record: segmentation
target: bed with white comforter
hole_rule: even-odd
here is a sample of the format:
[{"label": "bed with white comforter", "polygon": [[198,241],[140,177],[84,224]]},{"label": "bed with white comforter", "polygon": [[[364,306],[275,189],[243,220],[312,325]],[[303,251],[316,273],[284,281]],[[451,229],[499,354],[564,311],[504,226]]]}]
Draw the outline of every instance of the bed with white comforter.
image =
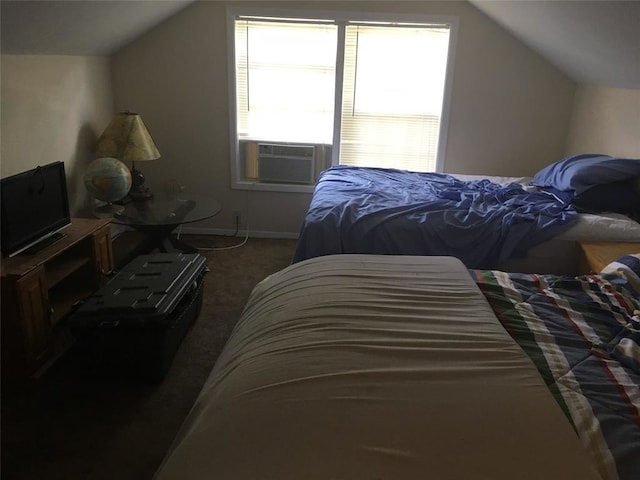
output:
[{"label": "bed with white comforter", "polygon": [[[610,458],[603,463],[603,450],[590,451],[582,435],[600,435],[597,419],[578,426],[578,433],[531,358],[502,325],[466,267],[453,257],[334,255],[305,260],[265,279],[254,290],[243,314],[156,476],[157,480],[178,479],[310,479],[410,479],[521,480],[618,479]],[[630,442],[624,453],[640,456],[640,443]],[[640,299],[626,293],[629,309],[640,308]],[[633,440],[640,430],[639,421],[627,430]],[[637,383],[632,401],[640,408]]]}]

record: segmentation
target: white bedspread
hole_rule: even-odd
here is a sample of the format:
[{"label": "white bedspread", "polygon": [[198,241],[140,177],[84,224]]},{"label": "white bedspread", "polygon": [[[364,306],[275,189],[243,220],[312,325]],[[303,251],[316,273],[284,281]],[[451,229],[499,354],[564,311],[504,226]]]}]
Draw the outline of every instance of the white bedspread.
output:
[{"label": "white bedspread", "polygon": [[304,480],[402,479],[565,480],[600,479],[570,426],[526,355],[503,329],[461,262],[453,258],[435,257],[340,255],[313,259],[293,265],[258,284],[241,318],[158,473],[157,479]]}]

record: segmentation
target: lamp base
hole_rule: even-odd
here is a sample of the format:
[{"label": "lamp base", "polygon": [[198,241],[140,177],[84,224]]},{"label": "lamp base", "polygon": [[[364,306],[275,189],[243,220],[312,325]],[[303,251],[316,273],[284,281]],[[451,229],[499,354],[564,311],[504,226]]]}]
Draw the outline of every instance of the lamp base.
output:
[{"label": "lamp base", "polygon": [[126,205],[132,201],[132,199],[128,194],[123,198],[112,203],[122,206]]},{"label": "lamp base", "polygon": [[129,197],[134,201],[144,201],[148,200],[153,197],[153,195],[148,188],[144,186],[145,181],[145,177],[143,173],[135,168],[135,163],[132,163],[131,176],[132,174],[132,187],[129,192]]},{"label": "lamp base", "polygon": [[128,196],[134,201],[145,201],[150,199],[153,197],[153,193],[149,189],[145,187],[141,187],[139,188],[132,188],[129,192]]}]

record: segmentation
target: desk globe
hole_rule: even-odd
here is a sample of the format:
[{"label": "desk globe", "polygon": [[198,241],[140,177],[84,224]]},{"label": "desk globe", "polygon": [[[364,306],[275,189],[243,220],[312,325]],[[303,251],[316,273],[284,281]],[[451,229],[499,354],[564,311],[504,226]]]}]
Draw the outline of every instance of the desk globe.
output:
[{"label": "desk globe", "polygon": [[84,177],[84,184],[90,194],[97,199],[107,203],[107,205],[95,209],[95,213],[99,215],[104,214],[111,214],[115,213],[117,206],[112,205],[113,202],[123,199],[128,193],[132,184],[132,179],[131,174],[127,166],[116,158],[106,157],[101,157],[91,162],[86,171]]}]

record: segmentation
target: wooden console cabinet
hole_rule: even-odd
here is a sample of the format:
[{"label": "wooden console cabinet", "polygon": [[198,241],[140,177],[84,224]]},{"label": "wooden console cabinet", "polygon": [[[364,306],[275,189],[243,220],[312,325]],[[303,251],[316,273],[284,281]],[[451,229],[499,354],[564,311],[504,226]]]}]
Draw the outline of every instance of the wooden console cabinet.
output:
[{"label": "wooden console cabinet", "polygon": [[63,230],[64,238],[34,254],[2,259],[1,279],[2,295],[1,325],[2,345],[2,377],[23,379],[36,376],[49,366],[69,345],[71,338],[62,321],[71,311],[74,303],[88,296],[105,282],[106,276],[112,272],[114,265],[109,219],[95,219],[73,218],[71,225]]}]

